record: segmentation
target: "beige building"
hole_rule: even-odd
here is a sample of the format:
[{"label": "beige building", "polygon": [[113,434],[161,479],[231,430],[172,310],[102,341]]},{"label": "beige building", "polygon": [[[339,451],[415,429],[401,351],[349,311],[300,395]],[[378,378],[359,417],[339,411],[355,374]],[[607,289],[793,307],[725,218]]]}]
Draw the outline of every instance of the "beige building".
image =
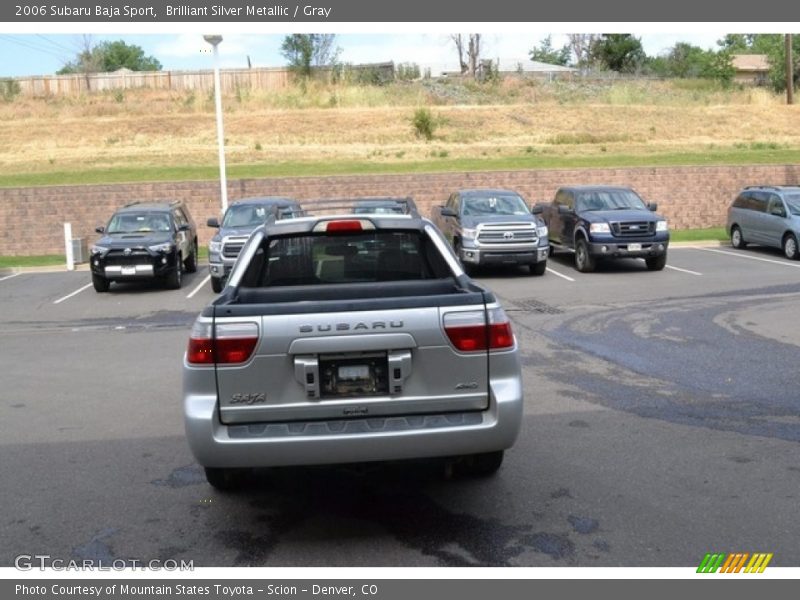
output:
[{"label": "beige building", "polygon": [[732,56],[731,63],[735,70],[734,82],[752,85],[766,85],[767,79],[770,68],[768,56],[764,54],[736,54]]}]

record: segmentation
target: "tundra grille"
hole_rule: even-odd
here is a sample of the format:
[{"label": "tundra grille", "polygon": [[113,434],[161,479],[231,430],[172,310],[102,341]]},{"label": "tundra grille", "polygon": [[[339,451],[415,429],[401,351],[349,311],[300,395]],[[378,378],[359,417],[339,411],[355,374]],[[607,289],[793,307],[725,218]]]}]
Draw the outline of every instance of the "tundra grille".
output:
[{"label": "tundra grille", "polygon": [[233,259],[237,258],[248,238],[246,237],[239,237],[237,238],[227,238],[223,241],[222,252],[222,257]]},{"label": "tundra grille", "polygon": [[478,241],[485,244],[509,244],[532,243],[538,240],[534,224],[520,223],[496,223],[498,224],[484,225],[479,228]]}]

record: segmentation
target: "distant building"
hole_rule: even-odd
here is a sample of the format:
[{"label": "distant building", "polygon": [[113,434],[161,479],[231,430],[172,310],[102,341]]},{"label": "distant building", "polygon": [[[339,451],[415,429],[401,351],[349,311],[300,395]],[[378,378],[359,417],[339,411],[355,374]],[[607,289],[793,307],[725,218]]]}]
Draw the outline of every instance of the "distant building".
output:
[{"label": "distant building", "polygon": [[734,54],[731,59],[731,63],[735,70],[734,81],[738,83],[753,85],[766,85],[767,79],[770,68],[768,56],[764,54]]}]

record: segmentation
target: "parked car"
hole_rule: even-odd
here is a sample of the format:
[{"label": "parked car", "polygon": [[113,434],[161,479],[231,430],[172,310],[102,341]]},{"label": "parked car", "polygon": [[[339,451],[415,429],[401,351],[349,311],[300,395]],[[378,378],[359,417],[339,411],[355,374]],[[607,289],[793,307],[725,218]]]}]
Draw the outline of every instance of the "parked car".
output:
[{"label": "parked car", "polygon": [[540,209],[531,210],[521,195],[514,191],[501,189],[471,189],[458,191],[450,195],[445,205],[434,207],[432,211],[432,219],[452,246],[453,250],[467,271],[476,266],[491,265],[526,265],[534,275],[545,275],[549,246],[547,227],[538,215]]},{"label": "parked car", "polygon": [[363,198],[353,202],[353,214],[409,214],[417,211],[416,205],[412,198],[395,198],[387,197],[385,198]]},{"label": "parked car", "polygon": [[198,247],[196,226],[186,206],[181,201],[165,202],[131,203],[116,211],[105,227],[97,227],[96,231],[104,235],[90,249],[90,267],[94,289],[98,292],[107,292],[111,282],[130,281],[159,278],[163,279],[168,287],[177,289],[181,287],[183,270],[194,273],[197,268]]},{"label": "parked car", "polygon": [[795,260],[800,258],[800,250],[797,245],[800,234],[800,186],[748,186],[741,191],[728,209],[726,225],[726,229],[730,236],[732,246],[738,249],[745,248],[749,243],[753,243],[782,249],[787,258]]},{"label": "parked car", "polygon": [[574,251],[576,269],[581,272],[592,272],[598,260],[626,258],[643,258],[649,270],[658,271],[665,267],[669,242],[669,233],[666,219],[654,212],[657,208],[656,203],[646,204],[636,192],[629,187],[599,186],[564,186],[557,191],[553,202],[543,205],[543,218],[548,227],[550,243],[554,249]]},{"label": "parked car", "polygon": [[189,446],[211,485],[224,490],[240,485],[244,468],[363,462],[440,457],[451,462],[455,470],[470,475],[488,475],[500,468],[505,450],[513,446],[522,422],[523,392],[518,345],[509,320],[493,293],[466,276],[438,229],[418,215],[348,213],[269,221],[251,233],[221,295],[201,313],[193,326],[183,364],[184,418]]},{"label": "parked car", "polygon": [[220,230],[209,241],[209,267],[211,287],[215,293],[219,293],[242,248],[253,230],[264,223],[270,213],[275,210],[278,218],[297,215],[302,209],[299,203],[293,199],[281,197],[253,197],[239,200],[229,205],[220,223],[217,218],[209,218],[206,225]]}]

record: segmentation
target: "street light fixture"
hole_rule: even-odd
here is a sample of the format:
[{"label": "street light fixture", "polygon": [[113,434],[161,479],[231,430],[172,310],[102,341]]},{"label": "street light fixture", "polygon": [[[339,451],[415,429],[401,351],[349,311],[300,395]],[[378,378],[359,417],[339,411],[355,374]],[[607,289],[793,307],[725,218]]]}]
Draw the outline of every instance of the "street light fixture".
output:
[{"label": "street light fixture", "polygon": [[204,35],[203,39],[213,46],[214,64],[214,81],[215,97],[216,119],[218,142],[219,165],[220,171],[221,201],[222,213],[226,211],[228,205],[227,198],[227,189],[226,170],[224,146],[224,136],[221,97],[221,90],[220,75],[218,53],[218,46],[223,40],[222,35]]}]

